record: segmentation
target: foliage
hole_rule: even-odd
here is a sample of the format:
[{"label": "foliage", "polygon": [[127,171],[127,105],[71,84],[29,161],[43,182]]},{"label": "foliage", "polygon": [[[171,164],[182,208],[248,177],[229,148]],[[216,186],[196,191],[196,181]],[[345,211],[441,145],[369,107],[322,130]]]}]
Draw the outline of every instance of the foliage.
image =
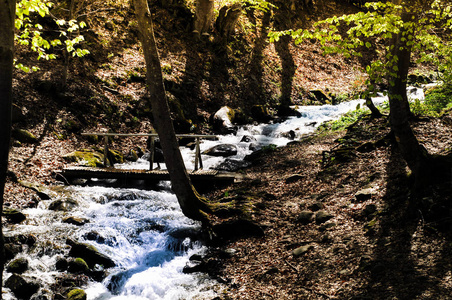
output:
[{"label": "foliage", "polygon": [[319,132],[333,131],[337,131],[344,130],[349,126],[354,123],[365,115],[369,114],[370,110],[366,107],[361,107],[359,104],[356,109],[348,112],[340,117],[339,119],[322,124],[318,129]]},{"label": "foliage", "polygon": [[443,110],[452,108],[452,85],[442,85],[431,90],[426,94],[424,102],[417,100],[411,103],[410,102],[412,112],[419,115],[438,116],[442,113]]},{"label": "foliage", "polygon": [[[321,42],[325,54],[340,53],[346,57],[355,56],[362,56],[363,52],[371,48],[379,54],[364,68],[369,77],[366,82],[369,87],[369,91],[373,93],[373,83],[380,84],[387,78],[396,78],[398,70],[397,63],[399,58],[391,53],[395,44],[390,42],[402,31],[404,35],[401,39],[405,46],[419,53],[419,62],[428,61],[435,61],[439,64],[443,63],[444,53],[449,53],[450,58],[452,51],[448,45],[444,46],[443,40],[438,32],[438,28],[442,31],[452,28],[452,17],[451,6],[440,0],[433,0],[431,5],[427,7],[411,5],[397,5],[390,2],[376,2],[366,3],[367,12],[362,11],[354,14],[345,15],[338,17],[336,16],[317,22],[314,30],[290,30],[282,32],[270,32],[270,41],[276,41],[283,35],[291,35],[297,45],[307,39],[316,39]],[[451,71],[452,57],[443,68]],[[374,44],[385,45],[384,49],[375,49]],[[402,20],[404,14],[410,17],[406,20]],[[445,75],[450,76],[450,72],[446,71]],[[389,84],[395,83],[389,80]]]},{"label": "foliage", "polygon": [[[20,0],[16,6],[16,15],[15,26],[18,31],[15,38],[16,42],[22,45],[29,46],[31,50],[37,53],[37,60],[43,59],[48,60],[57,58],[56,54],[48,52],[50,49],[65,44],[64,49],[73,56],[82,57],[88,54],[88,50],[77,47],[84,39],[82,35],[76,33],[87,25],[85,22],[79,22],[75,20],[71,20],[67,21],[62,19],[54,19],[59,29],[59,38],[53,39],[48,39],[43,36],[43,26],[36,22],[38,15],[42,18],[50,15],[50,9],[53,4],[46,0]],[[38,70],[37,66],[29,67],[15,61],[16,67],[26,72]],[[75,34],[74,38],[71,34]]]}]

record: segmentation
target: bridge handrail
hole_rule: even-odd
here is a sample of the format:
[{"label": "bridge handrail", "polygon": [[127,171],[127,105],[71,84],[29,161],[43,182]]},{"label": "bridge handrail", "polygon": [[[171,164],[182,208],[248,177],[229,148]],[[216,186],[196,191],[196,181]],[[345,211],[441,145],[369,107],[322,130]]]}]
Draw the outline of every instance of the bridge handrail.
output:
[{"label": "bridge handrail", "polygon": [[[153,170],[154,159],[155,147],[155,138],[158,138],[158,134],[154,133],[116,133],[94,132],[85,132],[80,134],[83,136],[90,136],[94,135],[99,136],[103,136],[104,150],[104,165],[107,166],[108,146],[108,137],[114,136],[133,137],[143,137],[147,136],[150,137],[150,155],[149,159],[150,165],[150,170]],[[217,138],[217,135],[187,134],[176,134],[176,138],[194,138],[196,142],[195,153],[195,171],[199,169],[203,169],[203,167],[200,150],[200,146],[199,146],[201,138]],[[113,168],[113,164],[111,161],[111,165]],[[199,163],[199,168],[197,167]]]}]

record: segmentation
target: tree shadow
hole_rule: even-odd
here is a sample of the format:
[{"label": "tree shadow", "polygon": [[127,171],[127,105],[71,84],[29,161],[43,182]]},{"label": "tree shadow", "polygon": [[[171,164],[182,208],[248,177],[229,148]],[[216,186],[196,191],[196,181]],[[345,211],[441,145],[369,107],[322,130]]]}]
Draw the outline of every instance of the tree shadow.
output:
[{"label": "tree shadow", "polygon": [[271,12],[267,10],[263,15],[260,28],[260,32],[256,35],[249,65],[249,68],[244,77],[244,79],[240,87],[241,94],[240,97],[242,99],[245,106],[249,107],[260,104],[265,104],[265,99],[268,99],[263,83],[263,76],[264,72],[263,65],[264,51],[268,37],[268,28],[270,24]]},{"label": "tree shadow", "polygon": [[[430,299],[439,299],[450,293],[447,286],[441,285],[441,278],[445,277],[450,270],[451,262],[450,255],[451,249],[450,242],[445,241],[444,236],[429,236],[424,227],[423,219],[414,203],[413,196],[410,188],[411,184],[409,178],[404,172],[406,165],[397,149],[393,149],[387,166],[387,186],[386,193],[383,198],[386,206],[376,219],[380,221],[378,231],[368,227],[367,235],[374,246],[372,257],[361,257],[360,270],[369,275],[369,282],[356,295],[353,299],[416,299],[426,297]],[[424,239],[431,239],[443,244],[440,255],[432,255],[436,261],[430,266],[431,255],[418,247],[429,247]],[[432,274],[440,275],[440,278],[432,276]]]}]

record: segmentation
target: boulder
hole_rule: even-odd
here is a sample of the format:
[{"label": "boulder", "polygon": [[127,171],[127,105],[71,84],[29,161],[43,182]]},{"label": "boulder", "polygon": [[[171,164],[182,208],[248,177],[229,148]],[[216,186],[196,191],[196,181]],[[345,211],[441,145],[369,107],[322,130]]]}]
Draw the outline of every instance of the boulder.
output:
[{"label": "boulder", "polygon": [[248,167],[251,165],[251,162],[247,161],[230,159],[226,159],[226,160],[219,165],[220,166],[215,167],[216,170],[223,171],[234,172],[241,169]]},{"label": "boulder", "polygon": [[26,219],[26,217],[23,213],[16,209],[5,208],[4,210],[3,208],[3,213],[2,215],[7,219],[9,223],[16,224],[20,223]]},{"label": "boulder", "polygon": [[292,254],[294,255],[292,256],[298,257],[306,253],[310,250],[314,248],[314,246],[313,244],[309,244],[307,245],[301,246],[293,250]]},{"label": "boulder", "polygon": [[6,268],[6,271],[12,273],[21,274],[28,270],[29,266],[28,258],[22,257],[14,260],[9,263]]},{"label": "boulder", "polygon": [[74,259],[69,261],[68,264],[68,269],[67,267],[68,272],[76,274],[88,274],[89,272],[89,268],[87,263],[81,258],[76,258]]},{"label": "boulder", "polygon": [[30,144],[37,143],[38,141],[38,140],[33,134],[26,130],[20,129],[13,129],[12,132],[12,137],[21,143],[32,143]]},{"label": "boulder", "polygon": [[311,222],[312,222],[314,214],[313,212],[309,211],[303,211],[298,215],[297,219],[297,223],[298,222],[302,224],[307,224]]},{"label": "boulder", "polygon": [[55,266],[56,270],[57,270],[62,272],[67,270],[68,266],[68,261],[67,259],[63,257],[58,257],[60,258],[57,258]]},{"label": "boulder", "polygon": [[80,289],[74,289],[69,292],[68,293],[66,299],[69,300],[86,300],[87,298],[86,292],[84,290]]},{"label": "boulder", "polygon": [[5,287],[9,288],[18,299],[30,299],[33,294],[37,292],[40,287],[41,286],[37,283],[33,281],[29,281],[25,280],[22,276],[16,274],[12,274],[5,282]]},{"label": "boulder", "polygon": [[67,199],[59,199],[52,202],[50,204],[48,208],[49,210],[60,211],[68,211],[79,205],[78,204],[76,200],[69,198],[65,198]]},{"label": "boulder", "polygon": [[325,211],[321,210],[315,214],[315,219],[317,224],[321,224],[326,222],[332,218],[333,218],[333,215],[330,214]]},{"label": "boulder", "polygon": [[324,204],[322,202],[318,201],[319,202],[316,202],[313,204],[309,206],[309,209],[312,211],[318,211],[324,208]]},{"label": "boulder", "polygon": [[128,154],[125,157],[125,159],[132,162],[136,162],[137,161],[139,157],[137,152],[135,151],[137,150],[131,149],[130,149]]},{"label": "boulder", "polygon": [[238,154],[237,153],[237,148],[235,145],[229,144],[221,144],[216,146],[215,146],[203,152],[203,154],[213,156],[219,156],[226,157],[234,155]]},{"label": "boulder", "polygon": [[90,149],[85,149],[81,150],[78,150],[64,155],[63,158],[67,161],[76,163],[89,167],[105,167],[104,162],[104,157],[103,153],[95,151],[96,150]]},{"label": "boulder", "polygon": [[65,223],[75,225],[77,226],[81,226],[87,223],[89,223],[89,219],[84,218],[80,217],[72,216],[67,217],[63,218],[62,222]]},{"label": "boulder", "polygon": [[293,183],[301,180],[305,178],[305,175],[297,174],[291,174],[293,175],[289,175],[285,180],[285,183]]},{"label": "boulder", "polygon": [[361,190],[356,193],[355,196],[357,202],[362,202],[371,199],[373,193],[373,189],[371,188],[368,188]]},{"label": "boulder", "polygon": [[332,102],[332,98],[324,91],[320,89],[317,89],[309,91],[309,97],[311,100],[319,102],[323,104],[331,104]]},{"label": "boulder", "polygon": [[253,136],[247,135],[243,135],[240,141],[240,142],[249,143],[257,143],[257,139]]},{"label": "boulder", "polygon": [[214,129],[222,133],[235,133],[237,129],[232,124],[234,119],[235,113],[233,109],[227,106],[223,106],[213,115],[213,119],[212,120]]},{"label": "boulder", "polygon": [[70,256],[78,258],[78,257],[84,259],[89,266],[92,267],[97,264],[104,266],[106,268],[108,268],[116,266],[115,262],[107,256],[101,253],[93,246],[88,244],[80,243],[74,240],[68,239],[66,243],[72,247],[69,253]]},{"label": "boulder", "polygon": [[5,256],[5,260],[7,261],[12,259],[18,254],[22,252],[22,245],[18,245],[13,243],[6,243],[4,246]]},{"label": "boulder", "polygon": [[368,217],[374,214],[377,210],[377,206],[374,204],[368,204],[370,205],[366,205],[363,211],[363,215],[366,217]]}]

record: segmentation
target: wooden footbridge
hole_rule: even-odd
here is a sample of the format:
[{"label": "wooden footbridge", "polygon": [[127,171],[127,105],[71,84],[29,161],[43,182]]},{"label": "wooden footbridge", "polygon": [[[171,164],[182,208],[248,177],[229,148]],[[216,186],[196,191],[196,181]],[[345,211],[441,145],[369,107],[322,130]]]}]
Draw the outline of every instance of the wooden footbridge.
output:
[{"label": "wooden footbridge", "polygon": [[[116,179],[122,182],[141,180],[155,182],[159,181],[170,180],[169,174],[167,170],[154,169],[155,140],[159,136],[156,134],[146,134],[142,133],[134,134],[110,133],[82,133],[82,135],[92,135],[103,136],[104,146],[104,165],[107,167],[92,167],[74,166],[65,168],[59,173],[71,183],[76,179]],[[116,168],[112,165],[108,166],[108,138],[113,136],[134,137],[149,137],[150,145],[150,154],[149,158],[150,166],[149,170],[137,169],[128,169]],[[177,138],[192,138],[196,141],[195,150],[195,166],[194,170],[186,170],[194,184],[205,183],[213,184],[218,183],[227,184],[232,183],[237,179],[242,177],[240,174],[228,172],[222,172],[215,170],[203,170],[203,167],[200,150],[200,139],[205,138],[216,138],[216,135],[207,135],[177,134]]]}]

